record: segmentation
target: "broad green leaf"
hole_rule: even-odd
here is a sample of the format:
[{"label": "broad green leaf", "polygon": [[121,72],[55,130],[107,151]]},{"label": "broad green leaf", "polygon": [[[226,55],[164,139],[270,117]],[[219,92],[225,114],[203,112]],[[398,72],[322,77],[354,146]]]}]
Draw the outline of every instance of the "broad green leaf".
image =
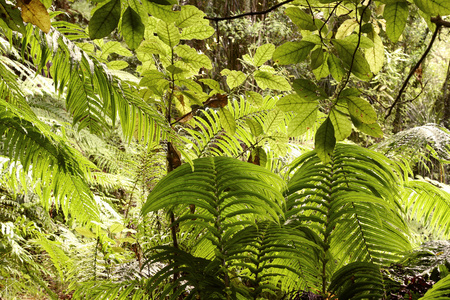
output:
[{"label": "broad green leaf", "polygon": [[304,11],[297,7],[290,7],[285,9],[285,12],[287,16],[291,19],[293,23],[297,25],[300,29],[305,30],[313,31],[317,30],[317,28],[312,16]]},{"label": "broad green leaf", "polygon": [[351,116],[363,123],[370,124],[377,122],[377,115],[373,108],[371,104],[365,100],[359,97],[351,96],[346,96],[345,99],[347,100],[348,110]]},{"label": "broad green leaf", "polygon": [[160,20],[157,25],[156,32],[158,36],[164,43],[173,48],[175,46],[179,44],[181,35],[177,27],[172,23],[166,23],[165,21],[161,20]]},{"label": "broad green leaf", "polygon": [[276,49],[273,54],[273,60],[277,63],[281,65],[294,64],[301,62],[307,58],[311,50],[315,47],[314,43],[303,41],[298,42],[287,42],[277,48]]},{"label": "broad green leaf", "polygon": [[273,109],[275,110],[272,110],[267,114],[266,119],[264,123],[265,130],[263,130],[267,133],[274,131],[276,131],[280,125],[284,120],[284,114],[281,110],[277,109]]},{"label": "broad green leaf", "polygon": [[159,39],[156,37],[151,37],[150,39],[146,40],[144,40],[141,44],[136,50],[136,52],[140,61],[146,61],[150,59],[153,59],[152,54],[156,54],[165,56],[166,55],[170,52],[170,47],[168,46]]},{"label": "broad green leaf", "polygon": [[205,13],[196,7],[191,5],[183,5],[182,7],[181,5],[181,10],[178,17],[175,22],[175,25],[180,28],[184,28],[189,27],[195,25],[209,25],[209,21],[205,19],[204,20]]},{"label": "broad green leaf", "polygon": [[128,49],[124,47],[118,42],[114,41],[110,41],[103,45],[102,50],[101,58],[106,59],[110,55],[108,54],[114,53],[119,55],[128,57],[132,56],[132,54]]},{"label": "broad green leaf", "polygon": [[[180,12],[178,11],[173,11],[172,8],[173,5],[162,5],[154,3],[148,0],[141,0],[146,10],[150,15],[163,21],[169,23],[174,22],[178,19]],[[168,0],[171,1],[173,0]]]},{"label": "broad green leaf", "polygon": [[313,43],[317,45],[322,45],[322,41],[319,35],[318,34],[314,34],[310,33],[309,35],[303,37],[302,40],[302,41],[309,42]]},{"label": "broad green leaf", "polygon": [[421,10],[419,10],[419,14],[424,20],[427,24],[428,27],[433,33],[436,29],[436,24],[430,21],[432,16],[426,13]]},{"label": "broad green leaf", "polygon": [[351,71],[354,75],[363,80],[368,81],[372,78],[372,74],[368,62],[362,54],[359,49],[355,53],[356,46],[352,43],[342,40],[333,40],[333,43],[339,55],[342,60],[348,67],[352,67]]},{"label": "broad green leaf", "polygon": [[324,54],[324,59],[322,62],[322,64],[317,67],[318,68],[313,69],[313,73],[318,81],[319,80],[322,78],[327,77],[330,73],[328,66],[327,60],[328,54]]},{"label": "broad green leaf", "polygon": [[387,4],[384,9],[383,15],[386,21],[386,33],[389,39],[393,42],[397,42],[405,27],[408,16],[409,11],[407,2],[397,2],[395,3]]},{"label": "broad green leaf", "polygon": [[144,37],[145,27],[141,20],[141,16],[130,7],[128,7],[124,13],[122,17],[122,35],[126,43],[131,50],[138,48]]},{"label": "broad green leaf", "polygon": [[297,114],[291,120],[288,125],[288,135],[293,137],[302,135],[308,130],[313,127],[314,123],[316,122],[318,110],[318,104],[316,101],[314,106],[310,105],[304,107],[303,109],[299,110]]},{"label": "broad green leaf", "polygon": [[6,24],[11,30],[20,32],[25,35],[25,27],[22,19],[20,10],[17,9],[10,4],[7,4],[4,0],[0,0],[0,19],[4,21]]},{"label": "broad green leaf", "polygon": [[261,89],[265,89],[267,88],[282,91],[286,91],[291,90],[291,87],[289,83],[284,77],[277,75],[272,74],[268,72],[258,70],[254,72],[254,78],[257,84]]},{"label": "broad green leaf", "polygon": [[227,76],[227,78],[226,82],[230,89],[234,89],[234,88],[239,86],[244,82],[247,77],[243,72],[239,71],[234,71],[236,70],[231,71],[227,69],[224,69],[221,73],[222,75]]},{"label": "broad green leaf", "polygon": [[450,15],[450,4],[448,0],[414,0],[414,3],[418,6],[420,10],[428,14],[435,16],[439,15],[442,16]]},{"label": "broad green leaf", "polygon": [[203,89],[202,88],[198,83],[191,79],[179,79],[175,81],[175,84],[179,86],[180,87],[184,87],[188,89],[197,93],[202,93]]},{"label": "broad green leaf", "polygon": [[317,131],[315,137],[315,149],[319,158],[325,164],[331,161],[332,154],[334,150],[336,144],[336,140],[333,126],[331,121],[328,117],[322,124]]},{"label": "broad green leaf", "polygon": [[258,67],[262,65],[267,61],[272,58],[272,56],[275,50],[275,46],[274,45],[269,43],[270,44],[265,44],[261,46],[257,49],[253,59],[254,64]]},{"label": "broad green leaf", "polygon": [[247,100],[251,102],[253,104],[257,106],[261,106],[263,104],[264,100],[261,94],[258,93],[253,91],[246,91],[246,96]]},{"label": "broad green leaf", "polygon": [[112,224],[109,228],[110,233],[118,233],[124,230],[125,228],[122,224],[118,223],[113,223],[115,224]]},{"label": "broad green leaf", "polygon": [[166,76],[162,73],[156,70],[149,70],[142,73],[143,77],[141,80],[139,85],[142,86],[146,86],[151,88],[153,85],[157,85],[159,81],[160,82],[166,81]]},{"label": "broad green leaf", "polygon": [[201,82],[202,82],[212,89],[211,93],[210,94],[212,95],[216,93],[223,94],[225,94],[225,90],[224,92],[220,87],[220,83],[215,80],[207,78],[203,79],[198,80]]},{"label": "broad green leaf", "polygon": [[345,139],[351,134],[352,130],[352,123],[349,118],[345,113],[341,111],[343,108],[340,108],[341,110],[339,110],[334,107],[330,112],[329,117],[334,129],[335,137],[337,141],[341,141]]},{"label": "broad green leaf", "polygon": [[260,123],[255,120],[251,119],[246,119],[246,123],[250,130],[253,135],[254,136],[256,137],[263,133],[263,129]]},{"label": "broad green leaf", "polygon": [[17,0],[17,6],[21,8],[21,13],[23,21],[35,25],[40,28],[43,32],[47,33],[50,31],[51,25],[50,17],[45,7],[40,0]]},{"label": "broad green leaf", "polygon": [[76,226],[75,231],[78,233],[86,237],[91,238],[95,238],[97,237],[95,233],[94,233],[90,230],[86,228],[82,227],[77,227]]},{"label": "broad green leaf", "polygon": [[293,88],[297,93],[301,97],[311,101],[311,100],[322,99],[325,94],[325,92],[314,83],[312,81],[305,79],[297,79],[293,81]]},{"label": "broad green leaf", "polygon": [[281,156],[285,156],[288,150],[289,137],[285,134],[280,132],[274,132],[267,136],[267,138],[270,149],[274,151],[276,153]]},{"label": "broad green leaf", "polygon": [[367,49],[365,49],[365,56],[372,72],[372,73],[377,74],[382,68],[384,64],[384,46],[382,41],[378,34],[374,31],[368,33],[368,37],[373,41],[374,45],[374,47]]},{"label": "broad green leaf", "polygon": [[352,44],[356,47],[357,44],[358,46],[358,39],[359,41],[359,48],[370,48],[374,46],[373,41],[369,38],[363,35],[359,36],[358,34],[351,34],[343,39],[343,41],[348,42]]},{"label": "broad green leaf", "polygon": [[197,53],[197,51],[193,48],[187,45],[178,45],[174,50],[175,53],[181,58],[182,58],[182,61],[191,65],[195,68],[202,68],[211,69],[212,65],[210,60],[206,55]]},{"label": "broad green leaf", "polygon": [[352,18],[352,19],[345,20],[340,26],[337,31],[335,37],[337,39],[342,39],[352,34],[356,26],[358,26],[358,22],[357,20]]},{"label": "broad green leaf", "polygon": [[90,20],[88,30],[89,28],[89,35],[91,39],[99,39],[105,37],[111,33],[117,26],[120,18],[121,12],[121,0],[111,0],[96,10]]},{"label": "broad green leaf", "polygon": [[311,67],[313,70],[316,69],[321,66],[324,62],[324,53],[322,48],[320,47],[311,52]]},{"label": "broad green leaf", "polygon": [[190,40],[194,39],[201,40],[206,39],[212,36],[215,32],[214,28],[208,25],[194,25],[183,29],[181,35],[181,39],[186,40]]},{"label": "broad green leaf", "polygon": [[108,68],[114,70],[120,70],[125,68],[128,67],[129,64],[125,61],[120,60],[116,61],[111,61],[107,63]]},{"label": "broad green leaf", "polygon": [[314,100],[314,98],[311,98],[307,99],[299,96],[298,94],[294,93],[295,94],[290,94],[283,97],[279,100],[277,101],[276,105],[280,110],[285,112],[294,111],[296,112],[305,110],[310,111],[318,106],[318,101]]},{"label": "broad green leaf", "polygon": [[149,2],[153,4],[156,4],[162,6],[170,6],[170,8],[173,4],[177,4],[178,1],[176,0],[143,0],[143,2]]},{"label": "broad green leaf", "polygon": [[383,137],[383,133],[379,124],[378,123],[374,123],[368,124],[360,122],[360,121],[352,116],[351,118],[352,122],[357,129],[364,133],[374,137],[379,138]]},{"label": "broad green leaf", "polygon": [[342,68],[342,63],[339,58],[335,56],[336,55],[330,53],[327,60],[329,70],[331,74],[336,81],[340,82],[345,74],[345,71],[343,67]]},{"label": "broad green leaf", "polygon": [[219,112],[219,116],[221,124],[224,129],[228,134],[233,135],[235,134],[236,130],[236,124],[235,120],[233,116],[229,110],[225,108],[220,108]]}]

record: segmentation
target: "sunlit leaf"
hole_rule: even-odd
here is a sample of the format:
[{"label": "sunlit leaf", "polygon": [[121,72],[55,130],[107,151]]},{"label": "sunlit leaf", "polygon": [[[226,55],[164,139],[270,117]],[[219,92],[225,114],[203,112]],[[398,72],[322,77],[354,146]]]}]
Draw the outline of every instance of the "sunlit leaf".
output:
[{"label": "sunlit leaf", "polygon": [[0,0],[0,19],[4,21],[8,27],[12,30],[20,32],[23,34],[25,33],[25,26],[24,26],[20,11],[11,5],[6,3],[5,0]]},{"label": "sunlit leaf", "polygon": [[275,46],[272,44],[268,43],[261,46],[257,49],[253,59],[254,64],[258,67],[262,65],[267,61],[272,58],[272,56],[275,50]]},{"label": "sunlit leaf", "polygon": [[280,46],[276,48],[275,52],[273,54],[273,60],[277,63],[281,65],[294,64],[298,63],[306,59],[311,51],[315,46],[312,42],[301,41],[299,42],[287,42]]},{"label": "sunlit leaf", "polygon": [[409,11],[407,2],[397,2],[391,3],[385,6],[383,15],[386,20],[386,33],[389,39],[393,42],[397,42],[403,31],[405,27],[408,16]]},{"label": "sunlit leaf", "polygon": [[172,23],[167,23],[161,20],[160,20],[157,25],[156,32],[159,38],[166,44],[171,47],[178,45],[181,36],[179,31],[177,27]]},{"label": "sunlit leaf", "polygon": [[333,40],[333,43],[340,57],[345,64],[349,67],[351,66],[351,71],[354,75],[363,80],[367,81],[372,78],[372,74],[368,63],[365,57],[364,57],[359,49],[355,51],[357,45],[344,40]]},{"label": "sunlit leaf", "polygon": [[50,17],[44,5],[38,0],[17,0],[17,6],[21,8],[21,12],[23,21],[29,23],[33,24],[37,26],[47,34],[50,30],[51,26]]},{"label": "sunlit leaf", "polygon": [[215,32],[214,28],[208,25],[194,25],[183,29],[181,35],[181,39],[185,40],[189,40],[196,39],[201,40],[206,39],[212,36]]},{"label": "sunlit leaf", "polygon": [[243,72],[239,71],[224,69],[225,70],[222,70],[221,74],[227,76],[227,78],[226,82],[230,89],[234,89],[234,88],[239,86],[245,81],[247,77]]},{"label": "sunlit leaf", "polygon": [[236,131],[236,122],[233,116],[229,110],[225,108],[221,108],[219,111],[219,115],[221,124],[224,129],[228,134],[233,135]]},{"label": "sunlit leaf", "polygon": [[414,0],[414,2],[420,9],[421,10],[426,13],[434,16],[439,15],[441,16],[450,15],[450,4],[448,0]]},{"label": "sunlit leaf", "polygon": [[337,31],[335,37],[337,39],[342,39],[352,34],[354,30],[358,25],[358,21],[357,20],[352,18],[352,19],[345,20],[340,26]]},{"label": "sunlit leaf", "polygon": [[181,10],[178,17],[175,22],[175,25],[180,28],[184,28],[196,25],[209,25],[209,24],[208,20],[204,19],[205,13],[196,7],[192,5],[183,5],[182,7],[181,5]]},{"label": "sunlit leaf", "polygon": [[347,101],[348,106],[348,110],[351,116],[363,123],[370,124],[375,123],[377,119],[377,115],[375,111],[370,103],[363,99],[359,97],[351,96],[346,96],[345,98]]},{"label": "sunlit leaf", "polygon": [[277,102],[277,107],[281,110],[285,112],[293,111],[297,112],[299,111],[308,110],[309,111],[318,106],[318,102],[317,100],[316,102],[314,98],[308,98],[308,99],[301,97],[296,93],[292,94],[290,94],[283,97],[278,101]]},{"label": "sunlit leaf", "polygon": [[284,77],[277,75],[272,74],[268,72],[258,70],[254,72],[254,77],[258,85],[261,89],[266,89],[266,88],[278,90],[283,91],[287,91],[291,89],[291,87],[289,83]]},{"label": "sunlit leaf", "polygon": [[330,72],[334,79],[340,82],[345,74],[345,71],[340,60],[333,54],[329,54],[327,61],[329,69]]},{"label": "sunlit leaf", "polygon": [[316,123],[318,108],[317,102],[314,106],[310,105],[306,106],[302,109],[297,111],[298,112],[291,120],[288,125],[288,136],[299,136],[303,134],[308,130],[313,127],[314,123]]},{"label": "sunlit leaf", "polygon": [[330,111],[329,117],[334,129],[335,137],[337,141],[341,141],[345,139],[351,134],[352,130],[352,123],[348,115],[341,111],[343,108],[338,109],[334,108]]},{"label": "sunlit leaf", "polygon": [[382,68],[384,64],[384,46],[382,41],[378,34],[374,31],[368,33],[368,37],[373,41],[374,45],[372,48],[366,49],[365,50],[365,56],[369,64],[372,73],[377,74]]}]

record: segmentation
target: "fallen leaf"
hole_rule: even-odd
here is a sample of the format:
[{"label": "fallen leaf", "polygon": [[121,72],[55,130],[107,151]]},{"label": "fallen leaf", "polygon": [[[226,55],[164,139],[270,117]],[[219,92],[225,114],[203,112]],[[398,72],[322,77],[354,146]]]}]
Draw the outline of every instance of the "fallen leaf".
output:
[{"label": "fallen leaf", "polygon": [[29,23],[33,24],[40,28],[43,32],[48,33],[51,27],[50,17],[44,5],[38,0],[17,0],[17,6],[21,8],[21,12],[23,21]]}]

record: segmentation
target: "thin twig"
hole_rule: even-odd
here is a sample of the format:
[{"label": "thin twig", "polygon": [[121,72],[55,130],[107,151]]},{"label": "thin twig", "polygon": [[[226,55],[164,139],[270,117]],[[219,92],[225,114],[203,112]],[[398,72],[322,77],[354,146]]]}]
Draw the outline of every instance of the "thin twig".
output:
[{"label": "thin twig", "polygon": [[262,11],[253,12],[249,12],[234,16],[224,17],[211,17],[205,16],[204,18],[209,20],[217,22],[220,21],[236,19],[241,18],[247,16],[264,15],[284,5],[294,1],[295,0],[289,0],[282,2],[273,6],[266,10]]},{"label": "thin twig", "polygon": [[[361,36],[362,32],[361,28],[362,28],[363,17],[366,10],[369,6],[370,5],[372,0],[370,0],[368,4],[363,10],[361,14],[360,21],[358,22],[359,24],[358,41],[353,54],[352,57],[351,63],[349,67],[349,71],[348,72],[347,77],[342,86],[339,90],[337,94],[336,99],[338,99],[341,93],[347,85],[350,79],[350,77],[353,66],[355,59],[356,54],[358,51],[360,46],[361,40]],[[355,11],[357,14],[357,9]]]},{"label": "thin twig", "polygon": [[404,82],[396,98],[390,107],[385,117],[385,120],[391,115],[392,111],[395,106],[399,101],[411,78],[415,72],[419,67],[426,57],[430,51],[434,43],[438,33],[442,25],[436,23],[436,28],[431,39],[429,44],[422,56],[416,64],[411,70],[408,76]]}]

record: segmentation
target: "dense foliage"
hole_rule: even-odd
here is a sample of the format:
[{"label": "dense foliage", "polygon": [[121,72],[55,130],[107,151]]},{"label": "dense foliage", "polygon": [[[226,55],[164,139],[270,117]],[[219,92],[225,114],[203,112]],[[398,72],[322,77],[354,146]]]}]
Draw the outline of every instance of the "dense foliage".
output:
[{"label": "dense foliage", "polygon": [[0,299],[408,299],[450,299],[449,259],[450,199],[448,184],[450,95],[450,54],[448,49],[450,0],[330,0],[244,1],[108,0],[100,1],[0,0]]}]

